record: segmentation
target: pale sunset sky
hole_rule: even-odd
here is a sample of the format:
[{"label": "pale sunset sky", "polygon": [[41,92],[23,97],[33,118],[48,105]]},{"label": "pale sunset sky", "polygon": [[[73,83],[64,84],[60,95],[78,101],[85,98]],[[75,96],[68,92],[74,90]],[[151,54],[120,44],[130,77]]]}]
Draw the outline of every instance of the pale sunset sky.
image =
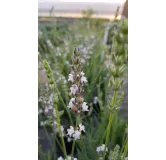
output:
[{"label": "pale sunset sky", "polygon": [[127,0],[38,0],[38,2],[98,2],[111,3],[123,3]]}]

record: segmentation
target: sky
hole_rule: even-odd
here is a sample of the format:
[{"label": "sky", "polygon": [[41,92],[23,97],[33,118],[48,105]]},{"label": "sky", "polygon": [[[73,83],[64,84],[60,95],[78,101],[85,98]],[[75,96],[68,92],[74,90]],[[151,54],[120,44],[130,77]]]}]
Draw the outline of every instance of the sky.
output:
[{"label": "sky", "polygon": [[39,0],[37,1],[41,3],[42,2],[104,2],[107,3],[105,2],[110,3],[123,3],[127,0]]},{"label": "sky", "polygon": [[[38,12],[41,14],[48,14],[53,5],[54,7],[54,11],[55,11],[57,15],[57,13],[61,13],[70,14],[68,13],[80,14],[82,10],[84,10],[90,8],[94,10],[98,15],[114,15],[117,8],[119,5],[120,9],[119,11],[121,14],[123,7],[123,5],[125,0],[38,0]],[[72,2],[74,3],[69,3]],[[81,2],[81,6],[80,4]],[[86,3],[83,3],[84,2]]]}]

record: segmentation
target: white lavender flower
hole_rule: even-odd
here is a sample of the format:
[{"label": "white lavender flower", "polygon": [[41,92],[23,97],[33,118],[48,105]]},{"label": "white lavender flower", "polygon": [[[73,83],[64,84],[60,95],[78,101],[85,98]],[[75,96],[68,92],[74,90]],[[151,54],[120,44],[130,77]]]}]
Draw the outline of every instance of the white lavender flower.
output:
[{"label": "white lavender flower", "polygon": [[98,97],[94,97],[93,103],[96,104],[98,103]]},{"label": "white lavender flower", "polygon": [[59,156],[57,160],[64,160],[63,157],[60,156],[60,158]]},{"label": "white lavender flower", "polygon": [[68,132],[67,135],[69,135],[71,137],[73,136],[71,135],[75,132],[73,127],[71,125],[69,130],[68,128],[67,131]]},{"label": "white lavender flower", "polygon": [[[67,159],[70,160],[76,160],[78,159],[70,156],[67,156]],[[64,158],[60,156],[60,158],[59,156],[57,160],[67,160],[65,159]]]},{"label": "white lavender flower", "polygon": [[70,86],[71,93],[75,95],[76,91],[77,93],[78,88],[76,84],[73,84],[71,88]]},{"label": "white lavender flower", "polygon": [[82,70],[81,75],[82,76],[86,75],[85,74]]},{"label": "white lavender flower", "polygon": [[100,146],[98,147],[97,147],[96,151],[99,153],[101,150]]},{"label": "white lavender flower", "polygon": [[[103,152],[105,148],[105,144],[102,144],[102,145],[96,148],[96,150],[99,154],[99,152]],[[106,151],[108,151],[108,148],[106,148]]]},{"label": "white lavender flower", "polygon": [[85,76],[82,76],[81,79],[81,83],[87,83],[88,82]]},{"label": "white lavender flower", "polygon": [[85,129],[84,125],[80,124],[79,125],[79,129],[78,131],[78,126],[76,130],[74,130],[74,129],[71,125],[69,130],[68,128],[67,131],[68,133],[66,134],[70,137],[76,139],[74,140],[80,139],[81,131],[84,131],[85,133]]},{"label": "white lavender flower", "polygon": [[76,129],[73,135],[72,135],[75,140],[80,139],[81,132],[77,130]]},{"label": "white lavender flower", "polygon": [[68,81],[74,82],[74,79],[72,74],[69,74]]},{"label": "white lavender flower", "polygon": [[[68,160],[77,160],[78,159],[70,156],[67,156]],[[72,158],[73,158],[74,159],[72,159]],[[66,160],[66,159],[65,158],[65,160]]]},{"label": "white lavender flower", "polygon": [[82,111],[89,111],[88,108],[87,103],[85,102],[83,102],[82,107]]},{"label": "white lavender flower", "polygon": [[[102,144],[101,149],[101,151],[104,151],[105,147],[105,144]],[[106,150],[107,151],[108,151],[107,147]]]},{"label": "white lavender flower", "polygon": [[79,124],[79,130],[80,132],[83,131],[85,132],[85,126],[81,124]]},{"label": "white lavender flower", "polygon": [[71,98],[71,99],[68,106],[67,105],[68,108],[72,108],[74,101],[75,103],[75,98]]},{"label": "white lavender flower", "polygon": [[84,77],[85,73],[83,71],[80,73],[81,77],[81,83],[85,83],[88,82],[85,76]]}]

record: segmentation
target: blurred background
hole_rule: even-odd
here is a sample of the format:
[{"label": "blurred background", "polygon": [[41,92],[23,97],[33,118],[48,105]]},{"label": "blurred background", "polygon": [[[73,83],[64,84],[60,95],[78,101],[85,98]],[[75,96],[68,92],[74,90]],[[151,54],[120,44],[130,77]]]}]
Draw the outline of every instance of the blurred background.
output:
[{"label": "blurred background", "polygon": [[81,18],[82,16],[82,10],[91,9],[94,11],[93,18],[99,18],[113,20],[115,11],[116,11],[117,7],[120,7],[119,12],[119,18],[123,15],[128,16],[127,7],[128,6],[126,3],[126,7],[124,11],[124,7],[125,1],[127,4],[126,0],[39,0],[38,3],[38,9],[39,17],[40,22],[46,20],[41,18],[44,17],[46,17],[50,15],[57,17],[76,18]]}]

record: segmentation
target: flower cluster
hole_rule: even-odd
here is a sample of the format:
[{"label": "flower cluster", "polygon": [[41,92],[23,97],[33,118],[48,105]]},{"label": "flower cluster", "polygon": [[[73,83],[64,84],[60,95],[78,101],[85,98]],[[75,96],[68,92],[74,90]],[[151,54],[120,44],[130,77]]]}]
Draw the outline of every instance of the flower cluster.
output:
[{"label": "flower cluster", "polygon": [[75,140],[80,139],[80,136],[82,131],[85,132],[85,126],[81,124],[79,124],[79,125],[74,131],[74,127],[70,126],[69,130],[68,128],[67,131],[68,133],[67,134],[69,137],[74,139]]},{"label": "flower cluster", "polygon": [[73,63],[72,68],[72,72],[73,73],[69,74],[68,81],[69,81],[73,84],[72,85],[70,88],[71,93],[72,97],[69,103],[68,108],[72,110],[74,112],[78,114],[83,113],[81,112],[89,111],[88,108],[87,104],[84,100],[82,96],[83,88],[82,89],[83,84],[87,83],[88,82],[86,76],[85,78],[85,74],[82,70],[81,60],[80,55],[80,51],[79,49],[75,49],[74,52],[72,61]]},{"label": "flower cluster", "polygon": [[126,61],[127,61],[128,53],[128,47],[127,49],[128,41],[128,37],[127,39],[128,32],[127,21],[125,20],[121,20],[117,25],[117,27],[113,26],[113,35],[111,49],[111,55],[110,55],[111,60],[110,73],[111,73],[110,82],[111,89],[115,91],[119,90],[122,86],[124,82],[124,76],[123,76],[127,68]]},{"label": "flower cluster", "polygon": [[[82,103],[80,108],[78,108],[78,104],[84,100],[82,99],[84,98],[77,99],[79,98],[75,99],[77,98],[71,98],[71,99],[68,106],[69,109],[72,109],[72,111],[77,111],[78,114],[80,111],[85,112],[85,111],[89,111],[88,108],[87,103],[85,102]],[[79,103],[78,102],[79,100]]]},{"label": "flower cluster", "polygon": [[[103,152],[105,148],[105,144],[102,144],[102,145],[96,148],[96,151],[99,153]],[[106,151],[108,151],[108,148],[106,148]]]},{"label": "flower cluster", "polygon": [[58,123],[54,120],[56,116],[55,109],[53,107],[53,94],[50,94],[49,98],[48,96],[43,97],[45,96],[41,96],[39,99],[39,103],[40,101],[42,106],[39,107],[38,114],[40,116],[44,116],[42,115],[46,116],[46,120],[40,122],[40,126],[44,126],[49,125],[55,126],[56,123]]},{"label": "flower cluster", "polygon": [[[78,159],[70,156],[67,156],[68,160],[76,160]],[[57,160],[67,160],[65,159],[64,158],[60,156]]]}]

